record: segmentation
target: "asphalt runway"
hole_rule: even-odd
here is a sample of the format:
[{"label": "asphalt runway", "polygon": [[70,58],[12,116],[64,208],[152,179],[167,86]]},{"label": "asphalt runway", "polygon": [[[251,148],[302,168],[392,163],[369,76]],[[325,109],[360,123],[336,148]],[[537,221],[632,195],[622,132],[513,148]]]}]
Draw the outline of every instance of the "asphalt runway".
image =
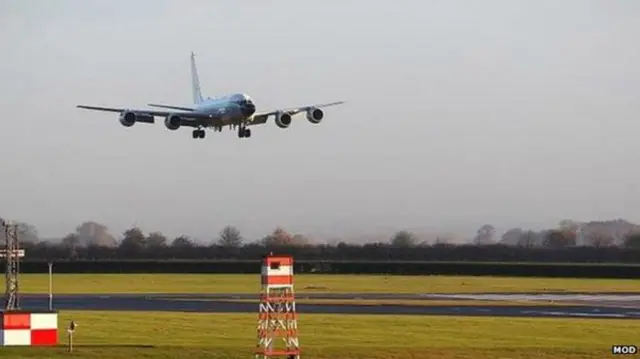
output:
[{"label": "asphalt runway", "polygon": [[[300,313],[350,314],[415,315],[532,317],[574,317],[595,318],[640,319],[640,293],[576,294],[557,293],[551,294],[522,293],[516,294],[492,293],[470,294],[392,294],[370,293],[304,293],[297,295],[297,299],[359,299],[394,300],[420,299],[428,303],[429,300],[465,300],[554,301],[556,305],[413,305],[389,305],[369,304],[365,305],[343,304],[316,304],[296,303],[296,310]],[[218,313],[256,313],[258,309],[258,295],[234,293],[208,294],[67,294],[54,296],[54,308],[58,310],[135,311],[158,311]],[[48,308],[48,296],[41,294],[21,295],[20,303],[22,308],[34,310]],[[564,301],[569,302],[574,305],[561,305],[556,303]],[[254,303],[233,300],[255,300]]]}]

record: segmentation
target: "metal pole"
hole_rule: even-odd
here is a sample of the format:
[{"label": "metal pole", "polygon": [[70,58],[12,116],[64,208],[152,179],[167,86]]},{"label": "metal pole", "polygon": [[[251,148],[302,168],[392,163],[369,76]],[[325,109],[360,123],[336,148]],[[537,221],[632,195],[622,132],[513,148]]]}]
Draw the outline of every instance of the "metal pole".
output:
[{"label": "metal pole", "polygon": [[52,267],[53,263],[51,262],[48,263],[49,275],[49,311],[53,311],[53,303],[52,284]]},{"label": "metal pole", "polygon": [[73,351],[73,336],[76,326],[77,326],[75,322],[72,320],[69,325],[68,330],[67,328],[68,338],[68,351],[71,352]]}]

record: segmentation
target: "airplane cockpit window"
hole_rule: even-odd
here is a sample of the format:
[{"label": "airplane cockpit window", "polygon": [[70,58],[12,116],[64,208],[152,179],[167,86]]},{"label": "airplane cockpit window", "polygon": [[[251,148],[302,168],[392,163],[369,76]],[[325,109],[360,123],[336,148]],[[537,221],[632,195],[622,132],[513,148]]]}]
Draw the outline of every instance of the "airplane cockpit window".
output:
[{"label": "airplane cockpit window", "polygon": [[233,96],[232,94],[231,100],[235,102],[245,101],[247,97],[242,94],[234,94]]},{"label": "airplane cockpit window", "polygon": [[237,94],[232,96],[232,101],[241,105],[247,105],[252,104],[252,101],[249,96],[242,94]]}]

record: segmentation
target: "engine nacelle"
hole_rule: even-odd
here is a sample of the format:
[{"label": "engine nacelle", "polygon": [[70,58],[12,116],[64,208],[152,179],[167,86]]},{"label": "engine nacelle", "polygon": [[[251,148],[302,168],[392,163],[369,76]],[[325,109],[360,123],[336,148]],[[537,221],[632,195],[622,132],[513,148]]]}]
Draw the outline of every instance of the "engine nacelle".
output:
[{"label": "engine nacelle", "polygon": [[119,117],[119,120],[122,125],[126,127],[130,127],[134,125],[136,121],[136,114],[133,112],[122,112]]},{"label": "engine nacelle", "polygon": [[181,118],[177,115],[170,115],[165,118],[165,125],[167,129],[172,130],[176,130],[180,128],[181,124]]},{"label": "engine nacelle", "polygon": [[288,127],[291,123],[292,119],[291,115],[287,113],[277,113],[275,117],[275,122],[278,127],[284,129]]},{"label": "engine nacelle", "polygon": [[123,126],[127,127],[131,127],[137,122],[150,123],[154,123],[154,117],[151,115],[142,113],[142,114],[130,111],[126,111],[121,113],[119,117],[119,121]]},{"label": "engine nacelle", "polygon": [[307,111],[306,116],[309,122],[314,123],[312,124],[317,124],[321,122],[324,116],[323,111],[317,108],[312,108]]}]

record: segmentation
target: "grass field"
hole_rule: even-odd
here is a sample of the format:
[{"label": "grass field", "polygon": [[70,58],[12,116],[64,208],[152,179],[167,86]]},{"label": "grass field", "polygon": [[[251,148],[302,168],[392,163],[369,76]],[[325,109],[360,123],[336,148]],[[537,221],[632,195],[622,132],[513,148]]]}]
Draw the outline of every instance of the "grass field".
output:
[{"label": "grass field", "polygon": [[[509,292],[640,292],[640,279],[585,279],[539,278],[475,277],[449,276],[402,276],[340,275],[296,275],[295,289],[297,293],[324,292],[348,292],[413,293],[417,292],[440,293]],[[258,293],[260,289],[260,275],[186,274],[182,275],[172,274],[54,274],[54,294],[69,293],[226,293]],[[20,285],[22,293],[48,293],[48,276],[44,274],[21,274]]]},{"label": "grass field", "polygon": [[[611,344],[639,344],[640,320],[510,318],[370,315],[335,315],[301,314],[299,321],[302,358],[329,359],[433,358],[444,359],[600,359],[610,357]],[[256,314],[222,314],[200,313],[62,311],[60,315],[60,341],[65,342],[64,326],[73,318],[79,325],[74,341],[77,346],[71,355],[63,348],[0,348],[0,356],[14,359],[57,358],[119,359],[130,358],[160,359],[179,358],[251,358],[256,341]],[[640,280],[560,279],[487,277],[296,275],[297,293],[322,292],[472,293],[477,292],[640,292]],[[202,275],[126,274],[122,275],[56,274],[54,280],[54,293],[258,293],[260,289],[260,275]],[[20,285],[23,293],[43,293],[48,291],[48,277],[44,275],[23,274]],[[305,300],[311,303],[356,304],[417,304],[413,301],[379,300],[371,301],[329,300]],[[470,301],[429,301],[428,305],[463,304],[506,304],[504,302]]]},{"label": "grass field", "polygon": [[[422,358],[453,359],[527,359],[531,358],[558,359],[563,358],[600,359],[610,357],[610,348],[613,343],[640,344],[640,322],[628,320],[491,318],[408,316],[328,315],[303,314],[299,320],[300,340],[304,354],[301,358],[331,359]],[[62,326],[72,319],[79,323],[74,338],[75,350],[70,356],[63,348],[0,348],[0,356],[14,359],[33,358],[97,358],[110,359],[139,358],[154,359],[183,358],[249,358],[256,343],[256,314],[196,314],[112,312],[62,312],[60,320]],[[59,330],[61,343],[66,341],[63,330]]]}]

